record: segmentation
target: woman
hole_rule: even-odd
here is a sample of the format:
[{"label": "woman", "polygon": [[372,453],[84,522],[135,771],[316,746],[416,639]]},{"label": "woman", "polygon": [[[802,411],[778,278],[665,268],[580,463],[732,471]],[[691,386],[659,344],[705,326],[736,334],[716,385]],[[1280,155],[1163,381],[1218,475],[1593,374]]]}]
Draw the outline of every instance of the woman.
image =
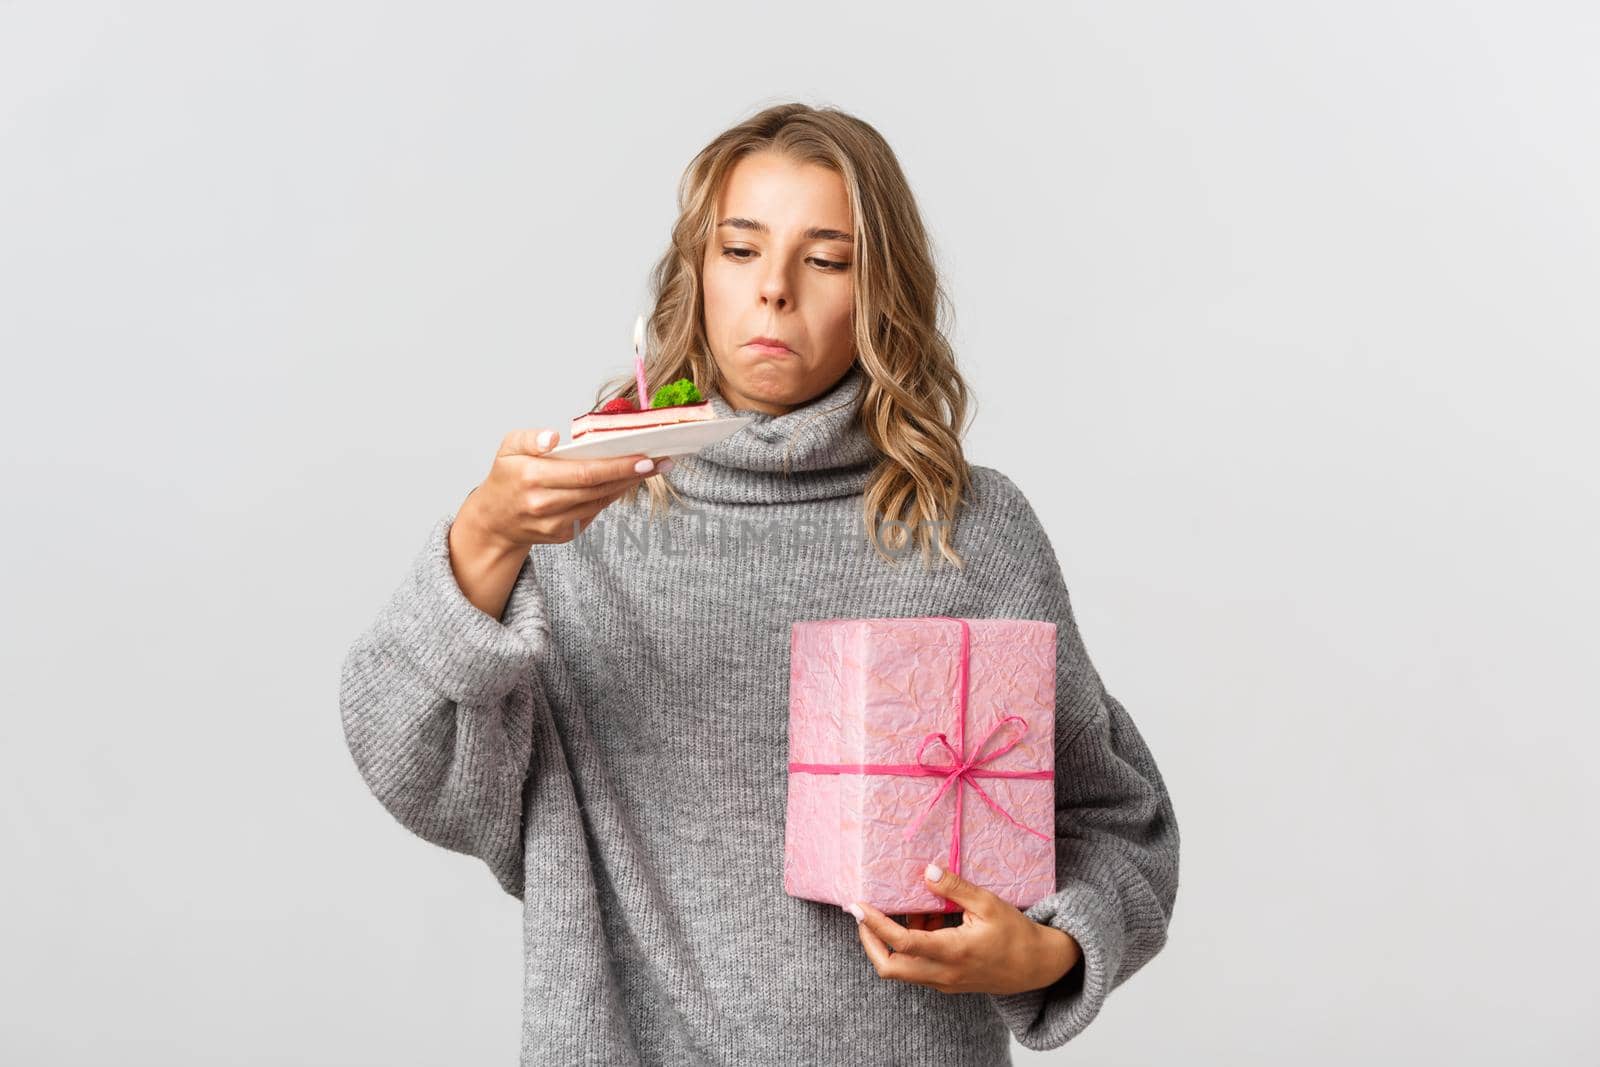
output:
[{"label": "woman", "polygon": [[[586,461],[546,457],[560,433],[513,432],[460,510],[437,521],[405,582],[344,659],[340,702],[349,749],[372,792],[397,819],[422,838],[485,860],[503,888],[524,901],[524,1063],[1009,1063],[1009,1035],[1035,1050],[1060,1046],[1090,1023],[1108,994],[1161,948],[1177,890],[1178,832],[1159,770],[1122,706],[1106,692],[1084,649],[1052,546],[1022,492],[998,471],[965,463],[959,437],[968,394],[936,322],[940,293],[917,209],[891,149],[871,126],[838,111],[793,104],[768,109],[720,135],[693,160],[680,190],[681,216],[656,274],[649,386],[692,377],[720,416],[752,415],[750,426],[674,465],[641,456]],[[1039,619],[1057,623],[1057,892],[1024,911],[932,864],[928,887],[963,910],[954,926],[940,913],[893,918],[866,906],[855,916],[783,893],[789,634],[795,619],[932,615]]]}]

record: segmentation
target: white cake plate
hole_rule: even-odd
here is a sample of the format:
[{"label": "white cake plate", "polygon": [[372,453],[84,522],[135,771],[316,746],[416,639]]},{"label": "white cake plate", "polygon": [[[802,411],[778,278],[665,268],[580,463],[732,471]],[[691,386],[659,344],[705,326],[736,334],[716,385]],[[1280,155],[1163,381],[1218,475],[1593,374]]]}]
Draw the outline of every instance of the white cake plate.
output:
[{"label": "white cake plate", "polygon": [[653,457],[681,456],[693,453],[732,434],[754,420],[748,416],[735,416],[672,425],[586,434],[576,442],[565,443],[545,454],[567,458],[603,458],[638,454]]}]

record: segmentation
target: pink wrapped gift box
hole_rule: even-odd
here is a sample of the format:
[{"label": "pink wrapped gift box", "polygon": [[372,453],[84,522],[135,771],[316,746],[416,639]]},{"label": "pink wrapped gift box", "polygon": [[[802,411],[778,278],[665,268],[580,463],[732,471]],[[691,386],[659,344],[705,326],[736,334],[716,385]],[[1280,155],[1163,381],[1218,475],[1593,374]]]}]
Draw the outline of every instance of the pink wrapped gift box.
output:
[{"label": "pink wrapped gift box", "polygon": [[785,891],[792,896],[840,905],[861,899],[890,914],[960,910],[925,887],[923,869],[933,860],[1023,909],[1055,891],[1054,784],[1055,623],[1030,620],[909,617],[802,621],[792,623],[788,782],[784,871]]}]

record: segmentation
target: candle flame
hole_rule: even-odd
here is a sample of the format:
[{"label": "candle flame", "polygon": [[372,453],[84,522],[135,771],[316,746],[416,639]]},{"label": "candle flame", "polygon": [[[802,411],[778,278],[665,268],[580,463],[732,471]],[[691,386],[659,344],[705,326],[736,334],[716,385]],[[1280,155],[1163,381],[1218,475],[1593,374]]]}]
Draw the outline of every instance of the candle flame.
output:
[{"label": "candle flame", "polygon": [[645,320],[642,315],[637,318],[633,333],[633,345],[636,355],[643,356],[643,350],[645,335]]}]

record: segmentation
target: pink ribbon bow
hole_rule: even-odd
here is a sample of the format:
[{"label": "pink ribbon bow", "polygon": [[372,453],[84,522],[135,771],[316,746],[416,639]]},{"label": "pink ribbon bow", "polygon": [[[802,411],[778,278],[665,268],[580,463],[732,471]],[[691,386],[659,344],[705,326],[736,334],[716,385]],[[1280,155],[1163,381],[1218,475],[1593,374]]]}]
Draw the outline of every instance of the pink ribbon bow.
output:
[{"label": "pink ribbon bow", "polygon": [[[793,772],[842,774],[847,773],[882,774],[910,776],[944,776],[944,780],[918,816],[903,832],[903,840],[912,837],[952,784],[956,785],[954,811],[948,869],[959,874],[962,814],[962,784],[971,786],[991,808],[1013,825],[1046,841],[1051,837],[1020,823],[991,798],[976,781],[976,777],[1039,779],[1053,779],[1053,770],[1019,771],[983,769],[982,765],[1013,749],[1027,733],[1027,719],[1018,715],[1008,715],[997,721],[984,737],[971,758],[963,757],[968,695],[968,672],[970,649],[970,627],[965,619],[951,619],[961,626],[961,652],[959,666],[959,711],[956,746],[951,746],[944,732],[931,732],[922,740],[915,764],[819,764],[790,762],[788,769]],[[983,750],[1002,727],[1014,721],[1022,724],[1022,733],[994,752],[984,755]],[[929,744],[937,740],[951,755],[954,763],[933,765],[924,762],[923,755]],[[946,899],[943,910],[949,912],[961,910],[954,902]]]}]

